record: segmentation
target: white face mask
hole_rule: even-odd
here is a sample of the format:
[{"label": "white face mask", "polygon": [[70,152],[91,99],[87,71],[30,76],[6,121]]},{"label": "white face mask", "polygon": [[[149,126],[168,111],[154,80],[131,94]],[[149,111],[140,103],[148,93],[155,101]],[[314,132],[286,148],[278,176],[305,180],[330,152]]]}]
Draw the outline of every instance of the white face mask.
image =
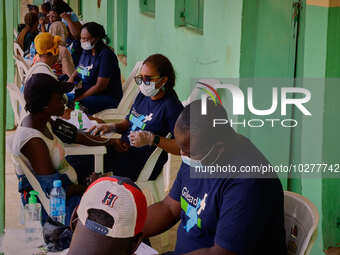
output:
[{"label": "white face mask", "polygon": [[181,155],[181,156],[183,163],[187,164],[189,166],[194,168],[198,167],[202,167],[203,166],[201,162],[201,160],[196,160],[189,158],[191,157]]},{"label": "white face mask", "polygon": [[88,41],[84,42],[81,42],[81,45],[82,49],[86,50],[90,50],[94,48],[94,45],[93,45]]},{"label": "white face mask", "polygon": [[[183,163],[184,163],[194,168],[199,167],[203,167],[202,161],[204,161],[209,155],[213,150],[215,148],[215,144],[201,160],[197,160],[190,158],[191,157],[181,155],[181,156]],[[209,164],[214,164],[219,157],[221,153],[222,152],[220,152],[214,161]]]},{"label": "white face mask", "polygon": [[156,82],[150,82],[150,85],[145,85],[143,81],[142,83],[139,87],[141,92],[146,96],[148,97],[152,97],[156,95],[157,95],[158,91],[159,93],[160,88],[158,89],[155,88]]}]

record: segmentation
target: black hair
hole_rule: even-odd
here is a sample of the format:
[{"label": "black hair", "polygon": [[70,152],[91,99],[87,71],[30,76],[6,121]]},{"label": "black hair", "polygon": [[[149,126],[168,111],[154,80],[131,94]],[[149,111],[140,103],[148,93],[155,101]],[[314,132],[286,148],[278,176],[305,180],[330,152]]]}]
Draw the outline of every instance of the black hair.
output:
[{"label": "black hair", "polygon": [[[88,219],[109,228],[112,228],[114,224],[114,218],[109,214],[103,210],[99,209],[95,209],[91,208],[92,209],[88,209]],[[119,242],[123,245],[119,248],[126,248],[127,250],[127,254],[132,254],[132,253],[137,245],[142,233],[138,233],[136,236],[127,238],[111,238],[114,239],[119,239]],[[114,246],[117,246],[117,243],[115,241]]]},{"label": "black hair", "polygon": [[[196,100],[191,103],[185,107],[178,118],[176,123],[176,127],[180,128],[184,132],[188,133],[193,137],[199,137],[202,141],[202,146],[210,146],[234,133],[234,132],[229,123],[227,113],[224,107],[220,104],[208,99],[207,102],[207,114],[205,115],[202,114],[202,100]],[[214,128],[213,124],[215,119],[227,120],[228,124],[222,125],[216,125]]]},{"label": "black hair", "polygon": [[109,214],[103,210],[99,209],[95,209],[91,208],[92,209],[88,209],[88,219],[93,221],[106,227],[111,228],[113,227],[114,223],[114,218]]},{"label": "black hair", "polygon": [[17,31],[19,34],[23,29],[24,27],[25,29],[25,24],[18,24]]},{"label": "black hair", "polygon": [[27,25],[31,27],[33,27],[37,24],[39,23],[38,15],[34,13],[30,12],[26,14],[24,18],[25,25]]},{"label": "black hair", "polygon": [[48,105],[52,97],[53,93],[43,95],[38,92],[36,93],[35,93],[29,98],[25,98],[26,103],[25,108],[26,111],[32,113],[37,113],[42,112],[47,105]]},{"label": "black hair", "polygon": [[49,12],[50,11],[52,7],[50,2],[45,2],[47,3],[43,3],[41,6],[41,9],[47,12]]},{"label": "black hair", "polygon": [[144,64],[148,63],[151,64],[158,71],[161,77],[168,77],[168,80],[164,87],[165,87],[167,93],[172,93],[176,95],[177,96],[176,92],[174,90],[175,83],[176,77],[175,71],[173,67],[173,66],[168,58],[161,54],[154,54],[145,59],[143,63]]},{"label": "black hair", "polygon": [[57,13],[59,16],[61,13],[68,12],[73,12],[72,8],[65,2],[62,0],[54,0],[52,5],[52,9],[54,9]]},{"label": "black hair", "polygon": [[52,7],[50,11],[52,11],[56,13],[57,15],[56,19],[58,20],[56,21],[61,21],[61,18],[59,14],[58,13],[57,9],[54,7]]},{"label": "black hair", "polygon": [[39,7],[35,5],[29,4],[28,3],[27,7],[30,13],[32,10],[37,10],[39,13]]},{"label": "black hair", "polygon": [[110,41],[110,40],[106,34],[105,30],[103,26],[95,22],[89,22],[82,25],[81,30],[85,28],[89,33],[91,36],[98,39],[97,43],[96,43],[94,48],[96,52],[96,53],[100,52],[102,48],[106,46]]},{"label": "black hair", "polygon": [[27,112],[34,113],[38,113],[43,111],[44,107],[48,106],[49,103],[53,95],[62,93],[57,89],[61,89],[59,85],[54,84],[54,86],[48,86],[45,84],[53,82],[58,83],[53,77],[47,74],[43,73],[38,73],[33,75],[25,82],[24,91],[24,98],[26,103],[25,108]]}]

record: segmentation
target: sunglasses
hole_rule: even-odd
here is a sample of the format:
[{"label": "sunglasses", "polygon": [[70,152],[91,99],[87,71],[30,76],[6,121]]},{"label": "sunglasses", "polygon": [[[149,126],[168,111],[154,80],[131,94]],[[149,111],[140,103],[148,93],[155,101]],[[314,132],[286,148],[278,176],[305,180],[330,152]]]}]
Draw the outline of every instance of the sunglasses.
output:
[{"label": "sunglasses", "polygon": [[152,80],[162,78],[159,76],[147,76],[137,75],[139,76],[135,76],[134,78],[137,85],[141,85],[143,83],[146,85],[150,85],[150,84]]}]

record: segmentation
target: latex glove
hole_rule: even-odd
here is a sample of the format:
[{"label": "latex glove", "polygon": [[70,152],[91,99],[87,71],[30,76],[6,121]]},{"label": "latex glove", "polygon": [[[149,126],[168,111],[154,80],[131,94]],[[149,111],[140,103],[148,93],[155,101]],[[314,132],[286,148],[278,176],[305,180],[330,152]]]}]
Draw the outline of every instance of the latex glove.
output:
[{"label": "latex glove", "polygon": [[113,124],[100,124],[92,127],[88,130],[88,133],[95,136],[96,135],[104,135],[105,133],[114,132],[115,130],[115,125]]},{"label": "latex glove", "polygon": [[131,131],[129,135],[129,139],[131,146],[138,147],[142,147],[148,145],[153,145],[154,137],[155,135],[152,133],[148,131]]}]

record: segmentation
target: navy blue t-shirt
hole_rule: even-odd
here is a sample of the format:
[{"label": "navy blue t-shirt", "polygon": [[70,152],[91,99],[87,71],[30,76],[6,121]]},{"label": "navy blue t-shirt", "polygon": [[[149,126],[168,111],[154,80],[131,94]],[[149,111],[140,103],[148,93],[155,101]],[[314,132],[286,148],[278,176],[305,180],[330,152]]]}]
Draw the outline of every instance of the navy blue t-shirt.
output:
[{"label": "navy blue t-shirt", "polygon": [[131,108],[129,114],[125,117],[130,121],[130,126],[128,130],[123,134],[122,138],[126,141],[128,141],[127,137],[131,131],[137,131],[139,130],[150,131],[155,134],[165,137],[169,133],[173,134],[175,124],[178,117],[183,110],[183,106],[175,94],[171,92],[167,93],[164,97],[158,100],[153,100],[149,97],[145,96],[140,92],[137,96]]},{"label": "navy blue t-shirt", "polygon": [[[283,192],[281,184],[278,178],[267,179],[233,178],[196,179],[190,178],[190,167],[182,162],[178,175],[170,192],[170,197],[180,202],[181,206],[181,221],[177,234],[176,253],[180,254],[203,248],[208,248],[217,245],[239,255],[268,254],[286,254],[283,205]],[[264,157],[252,144],[247,138],[242,138],[237,151],[225,153],[220,156],[218,162],[235,162],[239,166],[243,164],[269,164]]]},{"label": "navy blue t-shirt", "polygon": [[97,95],[112,95],[113,98],[117,100],[121,100],[123,94],[119,67],[117,58],[114,52],[108,47],[104,46],[100,51],[100,52],[93,56],[91,51],[83,50],[82,54],[80,57],[79,62],[77,68],[78,76],[82,81],[82,88],[79,90],[77,90],[77,94],[82,94],[96,84],[98,77],[106,78],[110,78],[109,83],[106,89]]},{"label": "navy blue t-shirt", "polygon": [[[149,131],[157,135],[164,137],[171,133],[173,138],[174,127],[177,119],[183,109],[183,105],[179,100],[174,92],[169,92],[162,98],[158,100],[153,100],[149,97],[145,96],[141,93],[138,94],[131,108],[130,112],[126,117],[130,122],[130,126],[128,130],[122,134],[122,138],[121,139],[129,143],[128,134],[129,136],[130,131],[136,131],[140,130]],[[128,177],[135,181],[140,173],[149,157],[157,146],[147,146],[149,145],[138,148],[131,146],[127,152],[119,153],[115,151],[108,153],[105,157],[105,168],[107,171],[114,170],[115,175]],[[155,179],[158,175],[167,160],[167,153],[163,151],[155,167],[150,179]]]}]

